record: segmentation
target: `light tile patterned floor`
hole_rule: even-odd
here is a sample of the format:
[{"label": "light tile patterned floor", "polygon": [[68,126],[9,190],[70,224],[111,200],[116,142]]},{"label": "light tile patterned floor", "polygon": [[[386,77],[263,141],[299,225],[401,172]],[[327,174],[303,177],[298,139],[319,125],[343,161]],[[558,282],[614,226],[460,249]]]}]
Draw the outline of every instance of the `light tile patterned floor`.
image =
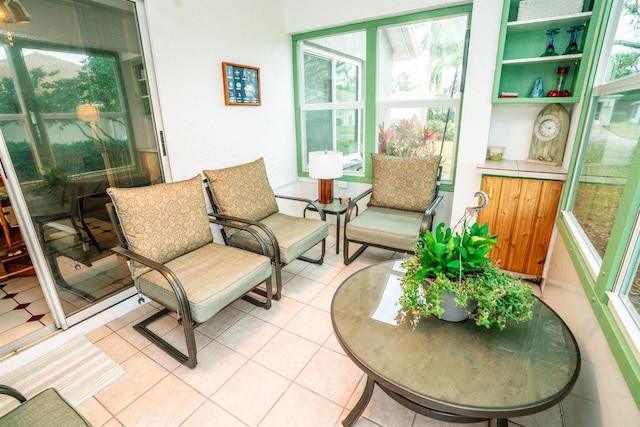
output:
[{"label": "light tile patterned floor", "polygon": [[34,275],[14,278],[0,283],[0,347],[10,343],[40,329],[53,322],[38,282]]},{"label": "light tile patterned floor", "polygon": [[[89,334],[88,338],[124,367],[125,375],[78,408],[96,426],[279,426],[339,426],[362,392],[364,375],[342,351],[332,332],[329,310],[333,292],[347,276],[365,266],[397,255],[387,251],[371,249],[349,266],[344,266],[341,256],[330,246],[323,266],[297,261],[285,267],[283,297],[268,311],[243,301],[237,301],[197,329],[198,366],[193,370],[180,365],[132,329],[131,325],[155,309],[152,304],[147,304]],[[548,283],[544,298],[567,322],[579,340],[583,359],[582,373],[573,391],[561,404],[539,414],[510,421],[511,426],[542,427],[624,426],[639,425],[640,412],[632,400],[584,295],[577,291]],[[376,389],[372,399],[356,426],[423,427],[444,427],[455,426],[421,416],[403,407]],[[165,334],[171,342],[181,343],[181,329],[172,318],[163,318],[154,325],[156,331]],[[488,423],[466,425],[474,427]]]}]

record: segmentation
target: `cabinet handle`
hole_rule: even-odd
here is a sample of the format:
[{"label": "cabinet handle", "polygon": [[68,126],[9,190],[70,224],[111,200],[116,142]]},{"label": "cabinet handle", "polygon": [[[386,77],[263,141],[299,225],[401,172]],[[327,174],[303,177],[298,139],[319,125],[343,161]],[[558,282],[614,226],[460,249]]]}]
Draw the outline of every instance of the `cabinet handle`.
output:
[{"label": "cabinet handle", "polygon": [[489,188],[489,198],[492,198],[493,188],[491,185]]}]

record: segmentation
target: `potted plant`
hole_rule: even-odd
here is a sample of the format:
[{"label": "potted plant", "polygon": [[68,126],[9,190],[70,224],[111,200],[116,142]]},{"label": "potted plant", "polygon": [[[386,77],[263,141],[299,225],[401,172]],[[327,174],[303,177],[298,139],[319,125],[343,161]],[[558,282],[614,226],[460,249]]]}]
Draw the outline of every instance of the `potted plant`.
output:
[{"label": "potted plant", "polygon": [[[433,233],[427,233],[418,239],[415,255],[405,260],[402,265],[407,271],[401,282],[403,290],[400,302],[406,313],[428,317],[432,315],[441,318],[454,308],[463,312],[463,316],[450,319],[454,321],[464,320],[469,317],[475,320],[476,324],[488,328],[495,326],[502,330],[512,321],[518,322],[530,320],[535,299],[532,294],[532,288],[528,285],[492,264],[488,256],[489,251],[496,245],[496,235],[491,235],[486,224],[481,226],[476,223],[469,226],[465,220],[460,231],[455,233],[451,228],[444,228],[444,223],[439,224]],[[446,303],[449,298],[454,302]]]}]

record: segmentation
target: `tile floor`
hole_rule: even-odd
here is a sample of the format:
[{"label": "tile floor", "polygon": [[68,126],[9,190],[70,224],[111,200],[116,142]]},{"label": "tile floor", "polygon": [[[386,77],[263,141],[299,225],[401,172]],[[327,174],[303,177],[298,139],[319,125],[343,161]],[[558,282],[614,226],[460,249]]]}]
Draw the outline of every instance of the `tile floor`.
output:
[{"label": "tile floor", "polygon": [[0,347],[10,343],[40,329],[53,322],[37,279],[33,276],[24,276],[0,282]]},{"label": "tile floor", "polygon": [[[332,332],[329,310],[333,292],[347,276],[369,264],[399,256],[388,251],[370,249],[350,266],[343,266],[342,257],[330,246],[323,266],[297,261],[285,267],[283,297],[268,311],[239,300],[197,329],[198,366],[192,370],[180,365],[132,329],[131,324],[156,309],[153,304],[147,304],[89,333],[88,338],[125,369],[125,375],[78,408],[96,426],[338,426],[357,400],[363,388],[363,374],[342,351]],[[510,426],[541,427],[640,426],[640,412],[632,399],[583,293],[579,290],[548,283],[543,298],[562,316],[574,332],[581,347],[583,366],[580,377],[572,392],[561,404],[536,415],[510,420]],[[360,427],[375,426],[403,427],[446,426],[451,425],[420,416],[401,406],[376,389],[370,403],[356,425]],[[180,342],[181,332],[174,319],[164,318],[154,325],[157,331],[164,333],[171,342]]]},{"label": "tile floor", "polygon": [[[13,278],[0,282],[0,357],[7,353],[12,351],[12,343],[53,323],[53,318],[50,313],[38,280],[36,276],[26,276]],[[59,286],[57,290],[64,312],[68,315],[80,310],[95,301],[128,286],[132,282],[128,268],[122,258],[112,255],[93,262],[91,267],[79,263],[69,258],[62,256],[57,258],[61,273],[68,284],[73,289],[67,290]]]}]

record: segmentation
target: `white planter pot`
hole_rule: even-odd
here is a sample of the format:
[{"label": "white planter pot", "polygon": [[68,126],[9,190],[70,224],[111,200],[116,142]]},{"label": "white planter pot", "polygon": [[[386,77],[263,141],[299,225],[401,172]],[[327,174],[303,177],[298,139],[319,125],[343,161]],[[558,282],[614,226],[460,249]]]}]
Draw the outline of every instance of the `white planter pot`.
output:
[{"label": "white planter pot", "polygon": [[451,322],[459,322],[468,319],[469,314],[476,310],[477,303],[471,299],[467,300],[466,309],[457,305],[454,293],[442,292],[443,300],[441,307],[445,310],[440,319]]}]

